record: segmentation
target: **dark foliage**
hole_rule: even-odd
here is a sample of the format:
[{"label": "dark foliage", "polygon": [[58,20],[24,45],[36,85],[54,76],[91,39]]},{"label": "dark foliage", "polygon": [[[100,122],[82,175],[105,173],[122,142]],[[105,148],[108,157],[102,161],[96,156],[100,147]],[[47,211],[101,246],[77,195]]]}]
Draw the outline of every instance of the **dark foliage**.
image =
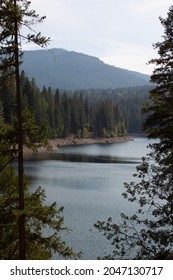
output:
[{"label": "dark foliage", "polygon": [[137,211],[131,216],[122,214],[122,224],[115,224],[111,218],[106,222],[97,222],[95,226],[110,240],[113,246],[113,254],[104,258],[126,258],[149,259],[169,259],[173,251],[173,109],[173,18],[173,6],[171,6],[166,19],[159,18],[165,30],[163,38],[163,42],[155,44],[155,48],[158,49],[159,58],[150,60],[157,66],[151,77],[154,87],[150,93],[150,103],[146,106],[144,110],[148,115],[144,123],[145,130],[148,134],[148,137],[155,140],[153,144],[150,144],[150,151],[147,156],[142,159],[142,163],[137,168],[136,181],[129,184],[125,182],[125,190],[124,197],[130,202],[137,204]]},{"label": "dark foliage", "polygon": [[[99,90],[94,89],[88,90],[84,90],[61,92],[57,89],[55,93],[51,88],[42,87],[44,88],[41,92],[33,78],[30,82],[23,71],[20,78],[22,97],[22,103],[23,109],[29,109],[35,117],[36,123],[40,129],[40,131],[44,131],[48,138],[65,137],[72,133],[79,137],[87,137],[88,133],[91,132],[96,136],[103,137],[109,137],[114,136],[138,133],[142,133],[141,124],[144,118],[141,114],[141,109],[148,99],[148,93],[151,87],[147,86],[132,88],[105,89]],[[0,99],[2,103],[5,121],[11,123],[12,117],[15,113],[15,95],[12,81],[11,84],[5,84],[0,90]]]}]

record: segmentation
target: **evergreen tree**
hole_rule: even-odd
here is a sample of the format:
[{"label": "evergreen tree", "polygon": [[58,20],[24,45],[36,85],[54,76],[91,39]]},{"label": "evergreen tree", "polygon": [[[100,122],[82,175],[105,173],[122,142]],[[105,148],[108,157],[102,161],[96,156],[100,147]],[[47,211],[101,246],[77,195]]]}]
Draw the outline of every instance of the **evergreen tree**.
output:
[{"label": "evergreen tree", "polygon": [[[45,191],[39,187],[34,193],[29,193],[27,190],[27,185],[25,185],[24,196],[25,194],[25,232],[26,254],[26,259],[30,260],[37,259],[48,259],[52,258],[54,253],[58,254],[65,257],[78,257],[74,255],[72,249],[67,246],[60,236],[63,231],[68,232],[68,230],[64,225],[64,220],[62,215],[63,207],[57,208],[56,202],[51,205],[45,205],[45,200],[46,198]],[[20,214],[18,207],[18,179],[13,169],[9,167],[3,168],[2,163],[4,163],[5,158],[1,156],[0,159],[1,164],[0,167],[2,170],[0,176],[0,223],[1,227],[0,236],[0,259],[20,259],[18,231],[18,217]],[[44,228],[44,234],[42,233]]]},{"label": "evergreen tree", "polygon": [[65,92],[62,97],[62,110],[61,112],[63,113],[63,117],[64,121],[63,120],[64,125],[63,130],[63,137],[67,137],[71,131],[71,108],[69,100],[69,98],[66,92]]},{"label": "evergreen tree", "polygon": [[[25,207],[24,211],[25,217],[25,231],[26,259],[48,259],[52,258],[54,253],[58,254],[64,257],[73,257],[78,258],[79,254],[74,254],[71,248],[62,240],[61,235],[63,231],[68,232],[69,230],[64,225],[64,220],[62,215],[63,207],[57,208],[56,202],[51,205],[45,204],[46,196],[44,190],[40,187],[34,192],[29,192],[26,179],[24,179],[24,187]],[[15,173],[12,163],[17,155],[17,152],[15,136],[15,128],[16,124],[8,124],[3,122],[3,113],[1,110],[0,121],[0,229],[0,259],[19,259],[21,258],[19,234],[18,229],[18,221],[20,214],[20,210],[18,206],[18,177]],[[28,148],[36,149],[36,146],[32,144],[32,139],[40,141],[39,138],[43,141],[43,136],[39,132],[38,127],[35,123],[32,113],[28,109],[23,113],[24,143]]]},{"label": "evergreen tree", "polygon": [[12,78],[10,79],[12,80],[2,84],[0,82],[0,98],[2,103],[3,109],[4,118],[6,122],[11,123],[12,121],[12,116],[15,114],[16,110],[16,100],[14,88],[14,79]]},{"label": "evergreen tree", "polygon": [[[63,225],[64,221],[62,215],[63,207],[57,209],[55,202],[49,206],[43,205],[45,200],[45,192],[40,187],[32,194],[25,190],[25,208],[26,230],[26,259],[51,259],[54,253],[55,253],[65,257],[70,256],[75,256],[72,251],[61,239],[60,232],[69,230]],[[0,190],[1,194],[0,199],[0,221],[1,227],[0,236],[1,240],[0,245],[0,259],[20,259],[19,248],[18,230],[17,223],[19,214],[18,205],[18,195],[17,191],[18,179],[13,169],[9,167],[2,170],[0,177]],[[43,229],[49,232],[43,235]],[[1,156],[1,158],[1,164],[3,161]]]},{"label": "evergreen tree", "polygon": [[54,111],[55,125],[55,133],[56,137],[61,137],[63,136],[64,126],[63,114],[64,114],[62,107],[61,98],[59,90],[57,89],[55,94],[54,97],[54,109],[55,107]]},{"label": "evergreen tree", "polygon": [[164,41],[156,44],[155,47],[158,51],[159,57],[150,61],[156,65],[156,68],[151,76],[151,80],[154,84],[154,88],[150,93],[150,102],[144,110],[148,115],[144,123],[144,127],[150,139],[155,139],[155,143],[149,145],[151,150],[146,157],[142,158],[142,164],[137,167],[137,182],[125,183],[126,192],[122,195],[131,202],[138,204],[138,210],[131,216],[122,214],[122,224],[115,224],[110,217],[107,222],[97,222],[95,226],[109,239],[114,247],[113,254],[105,257],[109,259],[118,258],[157,259],[166,259],[171,257],[173,252],[173,109],[173,18],[173,6],[171,6],[166,19],[160,18],[161,23],[164,28]]},{"label": "evergreen tree", "polygon": [[28,41],[32,41],[40,45],[45,45],[48,41],[45,37],[41,37],[40,33],[36,34],[27,34],[26,36],[21,34],[21,30],[23,26],[28,27],[31,31],[31,27],[34,23],[43,21],[44,17],[40,18],[33,10],[30,10],[30,2],[26,0],[9,0],[7,1],[1,0],[0,13],[0,70],[1,78],[7,77],[10,75],[14,74],[15,79],[16,97],[16,109],[17,123],[16,136],[18,147],[18,182],[19,204],[20,213],[18,221],[19,229],[19,236],[20,258],[24,260],[26,256],[25,239],[25,218],[24,211],[25,207],[24,202],[24,179],[23,172],[24,174],[23,155],[23,132],[22,109],[22,98],[20,84],[20,72],[19,68],[21,61],[21,52],[20,54],[21,40],[25,39]]}]

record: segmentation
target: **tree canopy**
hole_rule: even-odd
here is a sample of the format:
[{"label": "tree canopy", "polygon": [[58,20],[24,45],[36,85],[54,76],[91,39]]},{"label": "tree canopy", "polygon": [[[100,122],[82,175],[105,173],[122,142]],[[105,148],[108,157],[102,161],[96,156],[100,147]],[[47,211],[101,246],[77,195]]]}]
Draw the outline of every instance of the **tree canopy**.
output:
[{"label": "tree canopy", "polygon": [[164,28],[163,42],[156,43],[155,47],[158,51],[159,57],[150,61],[150,63],[154,63],[156,67],[151,77],[154,87],[150,93],[150,101],[143,111],[147,113],[147,117],[144,123],[144,128],[148,135],[149,139],[154,140],[149,145],[150,149],[147,156],[142,158],[142,164],[137,166],[136,181],[130,183],[125,183],[125,191],[123,195],[125,199],[137,205],[137,211],[131,216],[124,214],[121,215],[123,223],[119,224],[114,223],[113,219],[109,218],[107,222],[98,221],[95,226],[99,231],[103,232],[107,239],[111,240],[113,247],[113,253],[104,257],[110,259],[127,258],[146,259],[169,259],[173,251],[173,109],[173,17],[173,6],[170,6],[166,19],[160,18],[161,23]]},{"label": "tree canopy", "polygon": [[[8,114],[8,122],[4,121],[3,111],[1,107],[0,116],[0,225],[1,229],[0,234],[0,259],[46,259],[51,258],[54,252],[64,256],[71,256],[74,252],[61,239],[59,232],[68,230],[63,225],[63,217],[62,215],[63,207],[57,208],[55,203],[49,206],[44,204],[45,196],[45,191],[38,187],[35,193],[30,193],[24,175],[24,166],[23,151],[24,145],[34,148],[33,141],[37,139],[44,140],[38,136],[39,131],[32,113],[29,109],[25,110],[23,100],[23,94],[21,90],[20,71],[20,66],[22,54],[21,49],[21,43],[24,38],[28,42],[33,42],[41,46],[45,46],[49,40],[39,33],[35,33],[32,29],[33,23],[42,22],[45,17],[39,17],[34,10],[30,10],[31,1],[21,0],[10,0],[6,1],[0,0],[0,84],[1,94],[6,87],[5,96],[6,103],[9,97],[12,102],[12,107],[6,107],[7,111],[4,110],[4,114]],[[15,159],[17,159],[18,171],[17,176],[15,171],[10,164]],[[22,33],[22,27],[27,27],[31,33],[24,35]],[[43,233],[43,228],[47,228],[50,232],[47,234]],[[9,92],[9,88],[14,90]]]},{"label": "tree canopy", "polygon": [[[78,137],[87,137],[91,131],[95,137],[104,137],[123,136],[127,134],[140,133],[143,131],[141,126],[143,118],[141,111],[142,108],[147,101],[150,87],[146,86],[130,88],[104,89],[94,89],[63,92],[58,89],[54,90],[51,87],[47,88],[39,89],[35,80],[29,80],[23,71],[20,76],[20,80],[22,95],[22,105],[24,109],[29,109],[33,114],[40,133],[44,131],[44,135],[48,138],[53,138],[66,137],[73,133]],[[5,84],[0,90],[0,99],[2,104],[4,115],[5,122],[11,123],[12,119],[11,118],[15,111],[15,95],[13,83],[9,84]]]}]

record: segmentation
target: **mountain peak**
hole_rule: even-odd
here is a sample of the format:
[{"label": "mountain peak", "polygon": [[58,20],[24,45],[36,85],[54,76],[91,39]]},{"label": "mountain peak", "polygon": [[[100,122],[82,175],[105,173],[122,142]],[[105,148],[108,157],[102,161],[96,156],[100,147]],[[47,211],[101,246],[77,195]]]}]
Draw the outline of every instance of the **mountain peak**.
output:
[{"label": "mountain peak", "polygon": [[145,85],[149,83],[149,76],[144,74],[129,70],[116,67],[106,64],[98,58],[96,57],[73,51],[69,51],[62,49],[55,49],[42,50],[24,51],[24,57],[22,67],[26,74],[30,78],[35,78],[39,87],[47,86],[46,87],[50,86],[54,89],[58,88],[63,89],[69,89],[73,90],[77,89],[98,88],[112,88],[123,87],[140,86]]}]

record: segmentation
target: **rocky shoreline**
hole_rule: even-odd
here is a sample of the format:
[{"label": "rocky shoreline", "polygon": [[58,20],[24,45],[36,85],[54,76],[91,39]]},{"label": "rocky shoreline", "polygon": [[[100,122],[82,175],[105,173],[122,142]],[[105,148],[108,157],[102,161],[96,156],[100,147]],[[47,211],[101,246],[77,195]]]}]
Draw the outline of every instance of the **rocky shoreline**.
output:
[{"label": "rocky shoreline", "polygon": [[[89,144],[108,143],[118,143],[122,142],[133,141],[134,139],[130,136],[117,137],[103,138],[99,137],[83,138],[77,138],[73,135],[68,136],[70,137],[53,139],[48,140],[48,145],[46,146],[42,146],[36,149],[38,151],[33,153],[41,153],[50,151],[54,151],[59,150],[62,146],[71,145],[78,145]],[[26,148],[24,148],[24,155],[30,154],[34,152],[33,151]]]}]

